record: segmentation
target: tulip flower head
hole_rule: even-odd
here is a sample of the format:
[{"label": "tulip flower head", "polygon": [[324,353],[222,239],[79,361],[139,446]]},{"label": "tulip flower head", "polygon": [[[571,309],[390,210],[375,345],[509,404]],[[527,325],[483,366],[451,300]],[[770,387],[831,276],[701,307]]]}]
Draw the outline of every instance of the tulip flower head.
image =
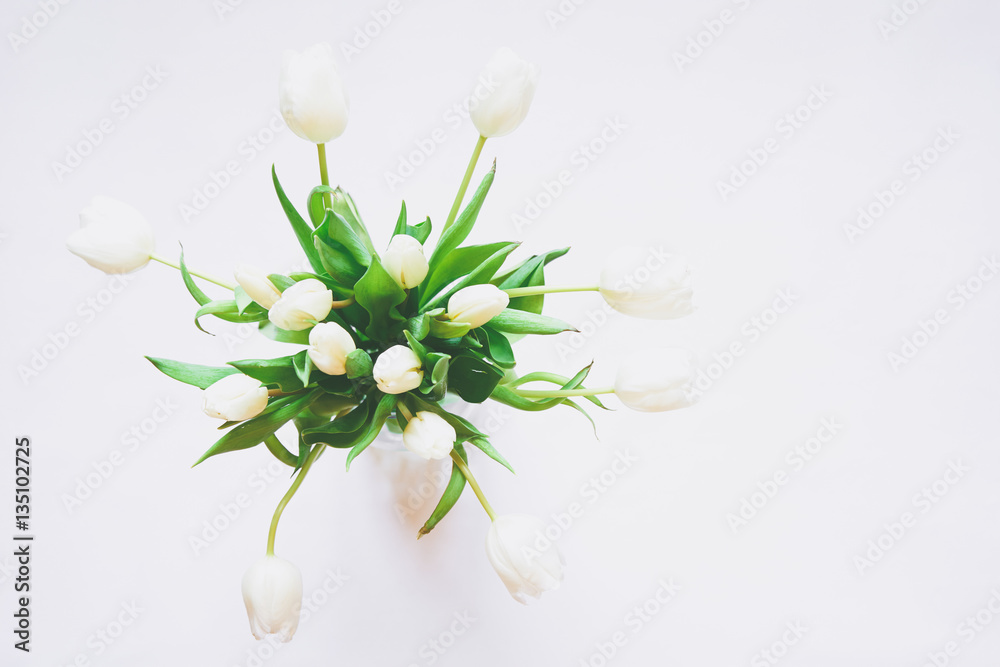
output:
[{"label": "tulip flower head", "polygon": [[269,310],[268,318],[275,326],[290,331],[300,331],[310,328],[327,317],[332,309],[333,301],[332,292],[318,279],[310,278],[298,282],[287,288]]},{"label": "tulip flower head", "polygon": [[546,525],[539,517],[519,514],[496,516],[487,535],[486,548],[488,559],[514,599],[523,604],[527,604],[531,598],[539,598],[543,592],[557,589],[562,582],[564,561],[555,544],[548,540],[542,541],[548,546],[538,550],[539,536],[544,536]]},{"label": "tulip flower head", "polygon": [[323,144],[340,136],[345,130],[349,113],[349,100],[335,62],[333,48],[327,43],[319,43],[302,52],[287,51],[283,59],[279,83],[279,104],[281,113],[288,127],[298,136],[316,144]]},{"label": "tulip flower head", "polygon": [[310,347],[307,353],[313,365],[321,371],[329,375],[343,375],[347,372],[345,365],[347,356],[356,349],[356,345],[350,333],[339,324],[332,322],[326,322],[317,325],[309,332],[309,339]]},{"label": "tulip flower head", "polygon": [[266,309],[270,308],[280,299],[281,293],[262,271],[251,265],[241,264],[235,268],[234,276],[237,282],[252,300]]},{"label": "tulip flower head", "polygon": [[395,345],[382,352],[374,362],[373,371],[373,377],[379,390],[387,394],[399,394],[419,387],[423,377],[422,363],[414,351],[406,345]]},{"label": "tulip flower head", "polygon": [[480,80],[491,83],[492,90],[483,97],[479,98],[474,106],[470,108],[470,116],[480,135],[487,138],[503,136],[512,132],[521,124],[528,112],[535,92],[538,76],[535,66],[521,59],[509,48],[503,47],[495,53],[481,74]]},{"label": "tulip flower head", "polygon": [[203,411],[209,416],[229,421],[241,421],[252,418],[264,410],[268,401],[268,390],[257,380],[243,374],[237,373],[222,378],[205,389],[203,396]]},{"label": "tulip flower head", "polygon": [[609,305],[616,310],[630,316],[657,320],[678,318],[695,312],[692,300],[691,269],[681,256],[665,253],[661,250],[635,247],[625,247],[619,249],[607,259],[600,275],[599,291]]},{"label": "tulip flower head", "polygon": [[673,348],[653,348],[636,354],[628,359],[619,367],[614,386],[616,396],[629,408],[643,412],[661,412],[687,407],[695,403],[697,399],[693,384],[696,372],[694,355],[688,350]]},{"label": "tulip flower head", "polygon": [[282,642],[287,642],[292,639],[299,623],[303,592],[302,578],[298,567],[288,561],[269,554],[251,566],[244,575],[242,581],[242,592],[247,611],[252,633],[256,639],[260,640],[273,633]]},{"label": "tulip flower head", "polygon": [[420,284],[427,275],[429,266],[423,252],[423,247],[417,239],[405,234],[398,234],[393,236],[382,259],[382,264],[385,269],[398,285],[404,289],[410,289]]},{"label": "tulip flower head", "polygon": [[426,459],[440,459],[447,458],[452,450],[457,437],[455,429],[443,418],[435,413],[427,411],[417,411],[408,422],[403,432],[402,437],[404,445],[408,450]]},{"label": "tulip flower head", "polygon": [[484,324],[507,308],[510,299],[507,293],[492,284],[484,284],[470,286],[460,289],[451,296],[448,302],[447,315],[453,322],[468,324],[472,328],[476,328]]},{"label": "tulip flower head", "polygon": [[109,197],[97,196],[80,213],[81,227],[68,237],[66,243],[68,249],[94,267],[109,274],[129,273],[146,265],[155,249],[154,235],[151,228],[140,212],[131,206]]}]

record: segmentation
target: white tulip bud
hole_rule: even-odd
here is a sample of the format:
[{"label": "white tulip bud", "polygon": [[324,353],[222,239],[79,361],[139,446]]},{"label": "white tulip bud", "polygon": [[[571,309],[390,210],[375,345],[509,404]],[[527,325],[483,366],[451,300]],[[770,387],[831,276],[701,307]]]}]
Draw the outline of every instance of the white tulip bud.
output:
[{"label": "white tulip bud", "polygon": [[692,302],[691,269],[681,256],[666,253],[659,249],[624,247],[613,253],[606,261],[600,276],[599,291],[609,305],[616,310],[631,316],[649,319],[671,319],[691,314],[695,309]]},{"label": "white tulip bud", "polygon": [[203,411],[209,416],[229,421],[241,421],[252,418],[264,410],[268,401],[268,390],[257,380],[245,375],[237,373],[222,378],[205,389],[203,395]]},{"label": "white tulip bud", "polygon": [[387,394],[399,394],[417,388],[423,379],[423,373],[421,361],[414,351],[405,345],[395,345],[382,352],[375,361],[373,368],[373,376],[379,390]]},{"label": "white tulip bud", "polygon": [[290,331],[302,331],[325,319],[332,309],[333,299],[332,291],[317,279],[310,278],[298,282],[286,289],[268,311],[268,318],[275,326]]},{"label": "white tulip bud", "polygon": [[349,101],[336,65],[333,49],[328,43],[319,43],[302,52],[286,51],[284,55],[279,82],[279,104],[281,113],[288,126],[297,136],[317,144],[322,144],[340,136],[345,131],[349,112]]},{"label": "white tulip bud", "polygon": [[146,265],[155,249],[153,231],[140,212],[131,206],[109,197],[97,196],[79,214],[81,227],[68,237],[66,243],[68,249],[94,267],[109,274],[126,273],[136,270]]},{"label": "white tulip bud", "polygon": [[382,259],[382,264],[385,269],[398,285],[404,289],[410,289],[420,284],[426,276],[429,268],[428,262],[424,255],[422,246],[418,240],[406,234],[399,234],[393,236]]},{"label": "white tulip bud", "polygon": [[252,633],[259,641],[269,634],[275,634],[281,642],[287,642],[291,640],[298,626],[303,594],[303,587],[301,574],[297,566],[290,562],[272,555],[268,555],[254,563],[245,573],[242,580],[242,592],[247,611]]},{"label": "white tulip bud", "polygon": [[457,435],[454,427],[438,414],[427,411],[417,411],[408,422],[403,432],[402,437],[404,445],[408,450],[426,459],[438,459],[447,458],[452,450],[457,439]]},{"label": "white tulip bud", "polygon": [[490,90],[484,97],[479,97],[470,109],[470,117],[482,137],[498,137],[508,134],[518,127],[524,119],[530,107],[537,83],[538,75],[537,69],[531,64],[521,59],[509,48],[503,47],[495,53],[480,76],[480,81],[485,82]]},{"label": "white tulip bud", "polygon": [[697,398],[693,384],[696,372],[694,355],[687,350],[672,348],[652,348],[636,354],[628,359],[619,367],[614,386],[616,396],[629,408],[643,412],[659,412],[687,407],[696,402]]},{"label": "white tulip bud", "polygon": [[334,322],[326,322],[316,326],[310,331],[309,338],[310,347],[308,353],[313,365],[321,371],[329,375],[342,375],[346,373],[345,365],[347,356],[356,349],[356,345],[350,333],[340,325]]},{"label": "white tulip bud", "polygon": [[[563,577],[563,559],[554,542],[544,539],[546,523],[535,516],[519,514],[500,516],[494,519],[487,538],[486,547],[488,559],[514,599],[523,604],[527,604],[530,598],[539,598],[542,593],[559,587]],[[540,538],[547,546],[539,551]]]},{"label": "white tulip bud", "polygon": [[235,268],[234,276],[237,282],[250,297],[255,302],[266,309],[271,308],[280,297],[281,293],[265,274],[256,267],[245,264],[240,264]]},{"label": "white tulip bud", "polygon": [[465,287],[452,294],[448,302],[447,315],[452,321],[467,324],[472,328],[476,328],[484,324],[507,308],[510,299],[507,293],[492,284],[483,284]]}]

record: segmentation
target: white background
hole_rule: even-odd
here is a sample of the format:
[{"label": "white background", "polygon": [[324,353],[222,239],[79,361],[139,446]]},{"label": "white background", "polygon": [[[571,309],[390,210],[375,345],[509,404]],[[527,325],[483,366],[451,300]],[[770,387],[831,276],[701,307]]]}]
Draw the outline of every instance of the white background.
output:
[{"label": "white background", "polygon": [[[222,14],[213,2],[71,2],[46,21],[36,1],[16,1],[4,6],[0,258],[4,299],[2,510],[12,514],[13,438],[27,434],[33,440],[33,653],[13,650],[11,548],[0,548],[0,663],[20,665],[255,665],[429,665],[766,665],[765,648],[784,665],[924,665],[931,658],[966,667],[998,664],[1000,623],[986,605],[1000,588],[997,342],[1000,286],[985,263],[1000,250],[996,208],[1000,5],[987,0],[794,2],[586,2],[557,22],[558,2],[402,2],[384,28],[386,2],[245,2]],[[473,466],[497,509],[553,517],[579,502],[584,514],[555,534],[568,564],[564,586],[526,609],[511,600],[483,555],[487,519],[470,493],[426,539],[413,539],[436,497],[402,520],[396,507],[431,474],[402,455],[370,451],[345,474],[339,450],[324,456],[284,516],[277,551],[301,567],[307,595],[324,602],[277,653],[250,638],[239,590],[243,570],[262,554],[271,510],[287,486],[286,475],[261,483],[270,456],[262,447],[189,467],[217,436],[194,390],[156,373],[142,354],[213,364],[276,352],[217,320],[208,338],[190,323],[195,308],[175,272],[157,264],[132,275],[124,287],[66,252],[64,242],[91,196],[104,193],[139,207],[155,227],[159,253],[175,257],[182,241],[191,266],[226,276],[240,260],[283,272],[302,259],[269,183],[272,162],[297,205],[318,181],[313,148],[287,131],[271,132],[281,53],[325,39],[337,49],[353,103],[348,132],[329,146],[332,179],[352,192],[379,244],[385,242],[403,197],[413,217],[443,221],[476,137],[471,122],[448,122],[496,47],[509,45],[543,71],[531,113],[516,133],[487,143],[475,183],[495,156],[498,176],[472,240],[523,239],[523,255],[573,245],[548,273],[551,284],[591,282],[608,248],[621,243],[659,243],[683,251],[694,265],[699,311],[683,321],[654,322],[607,317],[596,294],[549,298],[547,310],[592,334],[519,345],[520,367],[571,374],[595,358],[592,385],[609,384],[621,354],[655,344],[691,347],[715,378],[698,407],[651,416],[622,409],[597,415],[600,439],[569,409],[540,414],[500,413],[493,441],[519,471],[516,477],[474,452]],[[778,150],[725,200],[717,187],[770,138]],[[54,168],[106,117],[115,128],[68,174]],[[188,221],[181,210],[232,160],[241,171]],[[785,455],[815,436],[824,418],[842,426],[799,470]],[[394,189],[385,179],[438,129],[445,139]],[[744,526],[728,517],[782,471],[787,480]],[[868,228],[849,235],[861,207],[874,209],[896,179],[903,191]],[[121,463],[80,504],[66,502],[117,450]],[[112,631],[130,603],[142,610],[110,645],[98,633]],[[966,470],[930,501],[919,498],[954,465]],[[227,527],[201,550],[191,546],[213,520]],[[552,200],[544,187],[564,169],[573,182]],[[619,475],[608,472],[620,451],[639,460]],[[342,53],[366,26],[374,35],[360,52]],[[663,580],[681,587],[666,605],[654,601]],[[476,619],[459,637],[449,635],[455,613]],[[166,74],[156,87],[138,91],[148,67]],[[775,320],[771,305],[783,290],[794,304]],[[349,578],[330,596],[318,592],[337,571]],[[915,335],[940,309],[944,319],[933,336]],[[788,623],[807,629],[792,645],[782,644]],[[602,494],[584,488],[603,473],[613,481]],[[513,217],[529,215],[528,200],[545,205],[528,226]],[[598,140],[609,121],[623,127],[610,144]],[[886,531],[908,511],[914,520],[894,537]],[[250,135],[267,144],[251,158],[243,145]],[[145,97],[123,118],[121,95]],[[148,430],[136,447],[122,438],[132,428]],[[792,133],[781,122],[789,112],[803,119]],[[601,155],[581,160],[579,149],[592,143]],[[735,342],[744,352],[729,363],[723,353]],[[657,611],[638,624],[634,606]],[[982,610],[978,632],[965,619]]]}]

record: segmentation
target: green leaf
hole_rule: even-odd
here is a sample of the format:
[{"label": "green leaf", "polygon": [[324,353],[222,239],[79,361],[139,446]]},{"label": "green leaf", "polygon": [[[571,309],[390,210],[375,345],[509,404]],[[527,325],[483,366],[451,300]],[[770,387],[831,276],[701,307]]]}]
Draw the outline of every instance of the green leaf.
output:
[{"label": "green leaf", "polygon": [[456,393],[464,400],[470,403],[481,403],[489,397],[499,382],[504,376],[504,371],[495,365],[471,352],[467,352],[452,357],[448,373],[448,385],[450,390]]},{"label": "green leaf", "polygon": [[467,206],[456,219],[453,225],[443,232],[429,262],[429,273],[433,273],[438,264],[442,261],[466,239],[472,230],[495,175],[495,163],[486,175]]},{"label": "green leaf", "polygon": [[327,191],[327,186],[320,186],[315,189],[322,192],[330,191],[332,196],[332,210],[347,222],[356,235],[364,244],[371,255],[377,256],[366,227],[362,221],[355,204],[350,195],[340,187]]},{"label": "green leaf", "polygon": [[276,173],[276,169],[272,165],[272,179],[280,203],[291,225],[297,239],[314,271],[318,273],[323,273],[324,269],[313,242],[313,230],[297,211],[286,195],[281,186]]},{"label": "green leaf", "polygon": [[373,362],[370,355],[364,349],[356,349],[346,356],[345,363],[346,374],[349,379],[354,379],[360,377],[366,377],[371,376],[373,368]]},{"label": "green leaf", "polygon": [[[418,532],[418,539],[432,531],[437,524],[442,520],[455,505],[465,487],[466,481],[457,464],[453,460],[451,478],[439,502],[425,523]],[[457,443],[455,449],[467,464],[467,455],[463,446]]]},{"label": "green leaf", "polygon": [[223,367],[217,367],[188,363],[162,358],[146,356],[149,361],[159,370],[166,375],[178,381],[204,389],[225,377],[239,372],[231,368]]},{"label": "green leaf", "polygon": [[547,316],[519,310],[508,308],[491,319],[488,323],[492,329],[506,333],[547,335],[570,331],[578,331],[574,327],[558,319]]},{"label": "green leaf", "polygon": [[447,392],[448,382],[448,373],[450,362],[450,355],[437,352],[429,352],[424,360],[425,373],[419,391],[433,401],[441,401]]},{"label": "green leaf", "polygon": [[332,278],[342,285],[353,286],[356,282],[365,272],[365,267],[358,263],[342,245],[322,240],[321,236],[315,236],[314,245],[316,249],[321,263]]},{"label": "green leaf", "polygon": [[184,253],[183,246],[181,246],[179,265],[183,281],[190,294],[195,298],[199,305],[205,305],[213,300],[200,289],[194,281],[187,268],[184,259]]},{"label": "green leaf", "polygon": [[490,244],[459,247],[442,259],[426,280],[422,300],[426,307],[433,307],[444,302],[451,294],[464,287],[470,285],[487,283],[502,265],[506,257],[519,246],[519,242],[499,242]]},{"label": "green leaf", "polygon": [[299,457],[293,454],[273,435],[265,438],[264,443],[268,450],[281,462],[294,468],[300,468]]},{"label": "green leaf", "polygon": [[303,387],[310,385],[310,376],[312,369],[312,361],[308,354],[308,350],[303,350],[291,357],[294,371],[296,375]]},{"label": "green leaf", "polygon": [[[509,289],[521,287],[535,287],[545,285],[544,268],[549,262],[566,254],[571,249],[567,247],[550,251],[541,255],[534,255],[526,260],[509,272],[490,281],[502,289]],[[541,314],[544,306],[544,294],[512,298],[508,308],[511,308]]]},{"label": "green leaf", "polygon": [[304,382],[297,372],[296,363],[302,364],[302,358],[306,358],[307,351],[304,350],[295,355],[271,359],[250,359],[228,362],[232,366],[241,372],[259,381],[263,384],[276,386],[283,392],[293,392],[304,388],[309,382]]},{"label": "green leaf", "polygon": [[363,439],[356,443],[352,448],[347,457],[346,466],[349,471],[351,462],[371,444],[381,431],[382,428],[396,404],[396,395],[384,394],[378,402],[372,415],[368,430]]},{"label": "green leaf", "polygon": [[359,235],[351,224],[341,215],[333,211],[327,211],[327,215],[315,234],[334,249],[346,251],[355,262],[364,267],[368,266],[373,256],[378,256],[370,250],[365,240]]},{"label": "green leaf", "polygon": [[407,224],[406,210],[405,201],[401,204],[401,211],[392,235],[406,234],[416,239],[419,243],[423,245],[431,233],[432,229],[431,221],[429,217],[416,225],[411,226]]},{"label": "green leaf", "polygon": [[211,333],[204,330],[199,321],[204,315],[212,315],[225,321],[236,323],[249,323],[261,321],[267,318],[266,310],[252,310],[244,314],[240,314],[238,303],[234,300],[216,300],[202,305],[195,314],[195,323],[198,329],[206,333]]},{"label": "green leaf", "polygon": [[430,333],[430,315],[426,312],[410,318],[406,321],[406,331],[416,340],[422,340]]},{"label": "green leaf", "polygon": [[293,418],[319,396],[319,390],[304,394],[276,399],[259,415],[236,426],[219,439],[194,465],[198,464],[215,455],[249,448],[257,445],[276,432],[280,427]]},{"label": "green leaf", "polygon": [[305,345],[309,345],[309,330],[297,331],[289,331],[276,326],[268,320],[263,320],[259,326],[259,332],[263,335],[278,342],[298,344]]},{"label": "green leaf", "polygon": [[365,331],[370,338],[381,341],[389,340],[396,334],[405,318],[399,313],[398,308],[407,298],[407,294],[392,278],[385,270],[377,259],[372,258],[372,262],[365,274],[354,286],[356,302],[370,314],[370,321]]},{"label": "green leaf", "polygon": [[285,276],[281,274],[269,274],[267,277],[278,290],[278,291],[282,293],[290,287],[296,284],[297,281],[288,276]]},{"label": "green leaf", "polygon": [[310,445],[319,443],[338,448],[350,448],[366,434],[368,421],[374,401],[369,398],[346,414],[338,417],[320,426],[310,428],[302,431],[302,436],[305,442]]},{"label": "green leaf", "polygon": [[488,326],[487,324],[475,330],[479,333],[479,340],[484,344],[488,351],[489,356],[501,367],[507,369],[513,368],[516,363],[513,351],[510,342],[507,337]]},{"label": "green leaf", "polygon": [[430,321],[429,332],[431,336],[442,339],[456,338],[460,338],[470,331],[470,326],[468,323],[454,322],[447,320],[440,320],[433,317]]},{"label": "green leaf", "polygon": [[469,442],[478,448],[491,458],[505,467],[512,473],[516,474],[514,470],[507,460],[494,448],[487,438],[481,437],[474,437],[469,439]]},{"label": "green leaf", "polygon": [[237,286],[234,291],[234,297],[240,314],[243,314],[249,306],[251,306],[254,302],[242,287]]}]

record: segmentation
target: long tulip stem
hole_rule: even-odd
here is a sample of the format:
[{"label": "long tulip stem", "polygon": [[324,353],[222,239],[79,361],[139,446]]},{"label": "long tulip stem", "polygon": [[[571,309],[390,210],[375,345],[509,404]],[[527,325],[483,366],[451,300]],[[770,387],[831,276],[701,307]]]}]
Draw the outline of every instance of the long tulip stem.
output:
[{"label": "long tulip stem", "polygon": [[559,398],[582,397],[614,393],[614,387],[606,387],[604,388],[592,389],[582,388],[566,390],[531,390],[517,388],[513,390],[519,395],[526,398]]},{"label": "long tulip stem", "polygon": [[480,136],[469,163],[462,182],[446,221],[442,230],[442,235],[453,224],[465,195],[473,173],[481,153],[486,140],[486,136]]},{"label": "long tulip stem", "polygon": [[[317,147],[321,179],[321,183],[326,186],[329,186],[328,170],[325,145],[324,143],[318,143]],[[329,209],[332,208],[332,204],[331,193],[327,192],[323,192],[323,197],[325,208]]]},{"label": "long tulip stem", "polygon": [[286,506],[301,485],[309,471],[312,465],[322,454],[326,448],[325,444],[319,443],[311,450],[292,484],[277,506],[271,522],[267,542],[267,555],[274,555],[274,545],[276,533],[279,521]]},{"label": "long tulip stem", "polygon": [[556,293],[582,292],[589,291],[599,291],[599,287],[595,285],[569,286],[551,286],[541,285],[541,286],[513,288],[504,290],[510,298]]},{"label": "long tulip stem", "polygon": [[474,476],[461,456],[457,451],[452,450],[451,455],[454,462],[474,492],[486,512],[492,521],[496,519],[496,514],[486,498]]},{"label": "long tulip stem", "polygon": [[[203,273],[188,268],[188,273],[229,290],[235,290],[235,285],[226,282]],[[150,259],[175,269],[180,270],[180,265],[169,260],[157,254],[151,254]]]}]

